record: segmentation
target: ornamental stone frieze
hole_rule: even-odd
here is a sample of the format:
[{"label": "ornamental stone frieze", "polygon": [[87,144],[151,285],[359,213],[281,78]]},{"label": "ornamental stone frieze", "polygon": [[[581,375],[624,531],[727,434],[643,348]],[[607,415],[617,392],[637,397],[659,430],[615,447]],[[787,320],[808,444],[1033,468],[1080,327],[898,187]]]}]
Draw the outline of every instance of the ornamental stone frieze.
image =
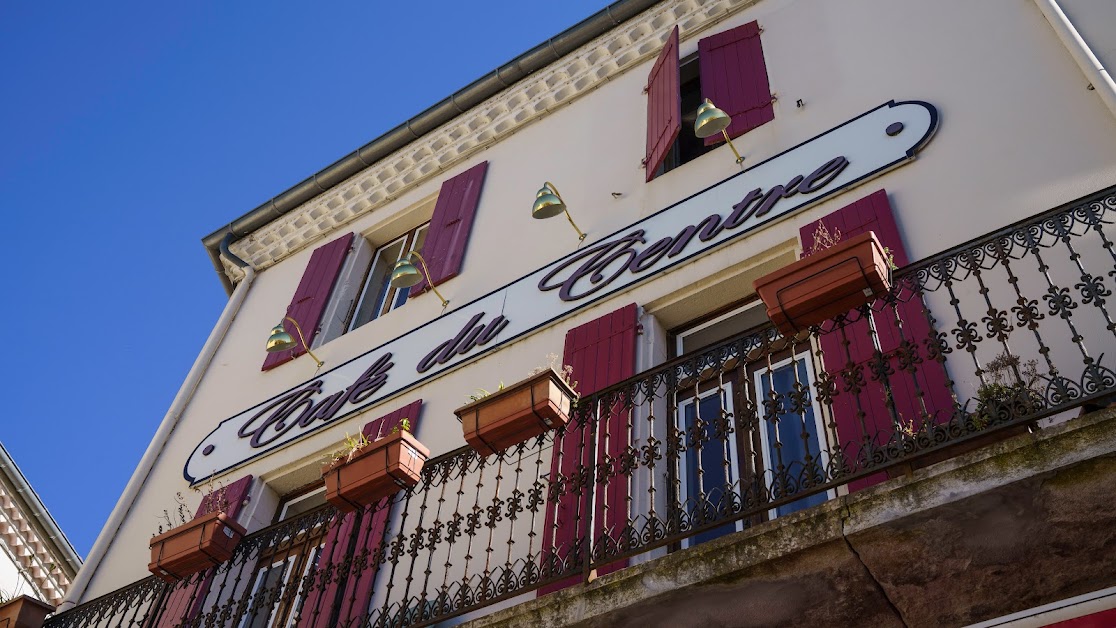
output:
[{"label": "ornamental stone frieze", "polygon": [[[682,0],[661,4],[622,24],[411,143],[298,208],[230,246],[234,253],[261,270],[312,244],[339,227],[384,206],[416,186],[457,165],[475,153],[589,93],[598,86],[657,55],[675,25],[679,25],[682,39],[689,39],[759,0]],[[226,274],[236,283],[244,274],[222,258]]]},{"label": "ornamental stone frieze", "polygon": [[70,584],[70,580],[61,568],[61,559],[53,559],[48,547],[21,511],[18,504],[7,491],[0,483],[0,550],[5,551],[16,565],[20,573],[37,588],[39,592],[23,591],[19,593],[40,597],[45,601],[56,606],[60,604],[66,591]]}]

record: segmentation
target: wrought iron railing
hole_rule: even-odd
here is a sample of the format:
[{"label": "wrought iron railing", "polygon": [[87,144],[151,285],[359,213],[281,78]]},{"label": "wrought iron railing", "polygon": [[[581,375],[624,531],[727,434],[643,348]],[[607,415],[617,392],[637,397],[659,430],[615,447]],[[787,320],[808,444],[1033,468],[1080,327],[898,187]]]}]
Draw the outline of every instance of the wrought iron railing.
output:
[{"label": "wrought iron railing", "polygon": [[525,599],[861,489],[903,469],[951,456],[986,441],[1063,418],[1081,406],[1106,402],[1116,391],[1116,376],[1111,367],[1116,341],[1110,298],[1116,258],[1108,228],[1116,214],[1116,193],[1111,190],[980,238],[897,271],[889,296],[788,339],[766,328],[674,360],[581,399],[569,426],[484,459],[465,447],[427,462],[419,485],[354,515],[342,516],[328,506],[247,536],[227,563],[171,586],[151,577],[53,617],[47,626],[246,626],[423,625]]}]

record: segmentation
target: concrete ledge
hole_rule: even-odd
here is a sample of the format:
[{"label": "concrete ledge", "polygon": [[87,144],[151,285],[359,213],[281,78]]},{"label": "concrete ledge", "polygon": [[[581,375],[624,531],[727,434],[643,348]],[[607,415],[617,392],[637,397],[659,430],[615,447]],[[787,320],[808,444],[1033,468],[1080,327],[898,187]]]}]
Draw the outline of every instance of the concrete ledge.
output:
[{"label": "concrete ledge", "polygon": [[1022,435],[819,506],[610,574],[587,585],[580,585],[470,621],[468,626],[645,626],[649,625],[758,626],[797,625],[924,626],[959,625],[981,621],[1116,584],[1116,409],[1096,412],[1035,434]]}]

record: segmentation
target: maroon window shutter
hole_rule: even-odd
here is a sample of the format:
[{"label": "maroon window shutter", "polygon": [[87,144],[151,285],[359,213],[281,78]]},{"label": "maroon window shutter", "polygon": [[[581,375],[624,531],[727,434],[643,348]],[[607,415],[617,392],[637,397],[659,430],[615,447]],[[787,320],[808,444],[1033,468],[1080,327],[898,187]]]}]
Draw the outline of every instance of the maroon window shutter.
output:
[{"label": "maroon window shutter", "polygon": [[204,496],[199,505],[195,518],[209,514],[223,502],[227,505],[226,514],[234,519],[238,516],[250,489],[253,476],[248,475],[224,487],[223,491],[219,490]]},{"label": "maroon window shutter", "polygon": [[[760,39],[760,30],[756,21],[701,39],[698,43],[700,76],[702,95],[733,118],[731,124],[726,130],[730,137],[737,137],[774,119],[773,102]],[[718,134],[705,139],[706,146],[723,141],[723,135]]]},{"label": "maroon window shutter", "polygon": [[[211,568],[201,580],[190,585],[176,587],[169,594],[163,606],[164,610],[155,626],[162,628],[181,625],[185,622],[197,618],[202,611],[214,579],[214,573]],[[221,491],[204,496],[196,510],[195,519],[211,513],[216,505],[221,503],[220,496],[227,505],[226,515],[236,519],[246,500],[252,484],[253,476],[247,475],[228,485]]]},{"label": "maroon window shutter", "polygon": [[[307,596],[299,623],[300,628],[324,628],[337,625],[355,625],[367,615],[377,577],[379,566],[376,558],[392,512],[392,498],[388,497],[372,507],[347,514],[329,530],[323,544],[323,549],[318,562],[318,574],[333,573],[324,587],[317,587]],[[385,436],[405,418],[409,420],[411,432],[417,431],[422,405],[421,398],[365,425],[362,431],[367,438],[373,441]],[[339,594],[341,594],[339,616],[335,621],[330,616]],[[347,574],[343,572],[351,559],[355,566]],[[355,533],[355,544],[349,544]]]},{"label": "maroon window shutter", "polygon": [[647,141],[644,162],[646,182],[652,180],[656,171],[669,151],[681,129],[681,104],[679,62],[679,30],[677,25],[673,30],[649,74],[646,88],[647,98]]},{"label": "maroon window shutter", "polygon": [[332,520],[322,545],[315,568],[311,573],[310,584],[302,589],[310,588],[300,607],[298,628],[325,628],[336,625],[330,621],[339,587],[339,582],[343,576],[342,572],[344,564],[348,560],[350,540],[358,513],[350,513]]},{"label": "maroon window shutter", "polygon": [[[822,335],[819,339],[826,370],[837,384],[837,392],[832,401],[832,409],[842,450],[851,463],[855,458],[855,452],[864,444],[865,430],[876,436],[875,445],[883,446],[894,432],[894,424],[888,407],[883,382],[873,380],[869,362],[875,354],[867,320],[862,319],[850,324],[842,331]],[[908,424],[922,425],[923,419],[923,404],[935,423],[948,422],[954,407],[943,365],[928,358],[925,341],[932,331],[925,317],[921,298],[896,304],[903,326],[901,334],[890,308],[874,316],[880,347],[894,371],[888,378],[895,411],[900,420]],[[805,252],[812,249],[819,221],[830,231],[840,230],[842,240],[870,231],[889,249],[897,266],[902,267],[909,263],[886,192],[881,189],[801,228],[800,234]],[[904,339],[914,344],[922,361],[913,375],[901,370],[896,352]],[[842,371],[860,367],[866,386],[857,394],[845,390]],[[880,473],[851,483],[850,490],[858,490],[886,479],[886,474]]]},{"label": "maroon window shutter", "polygon": [[[458,275],[460,269],[489,163],[484,161],[452,178],[442,184],[421,253],[427,264],[435,286]],[[410,295],[418,295],[430,286],[425,279],[410,289]]]},{"label": "maroon window shutter", "polygon": [[[563,364],[573,367],[572,379],[577,382],[577,392],[584,397],[635,375],[635,351],[638,321],[636,304],[629,304],[609,314],[569,330],[566,335]],[[583,430],[569,430],[555,445],[553,452],[562,451],[561,462],[556,454],[552,457],[551,480],[561,475],[568,478],[575,474],[579,466],[594,465],[607,456],[613,458],[625,451],[630,439],[628,432],[629,412],[605,410],[597,426],[597,441],[600,460],[592,460],[590,433]],[[569,550],[583,532],[584,524],[578,521],[579,504],[583,511],[586,503],[568,487],[556,501],[548,500],[543,533],[544,554],[550,552],[565,560],[569,555]],[[607,530],[614,540],[619,538],[627,522],[627,481],[610,481],[596,486],[599,492],[594,509],[594,527],[598,535]],[[537,594],[544,595],[579,582],[579,578],[573,577],[542,587]],[[601,575],[626,566],[627,561],[618,561],[597,571]]]},{"label": "maroon window shutter", "polygon": [[[313,253],[285,314],[298,322],[306,338],[306,343],[312,343],[317,331],[324,310],[351,245],[354,235],[349,233],[316,249]],[[287,362],[305,353],[306,349],[300,341],[297,347],[287,351],[267,354],[261,370],[265,371]],[[298,335],[293,325],[284,321],[288,332],[298,341]]]}]

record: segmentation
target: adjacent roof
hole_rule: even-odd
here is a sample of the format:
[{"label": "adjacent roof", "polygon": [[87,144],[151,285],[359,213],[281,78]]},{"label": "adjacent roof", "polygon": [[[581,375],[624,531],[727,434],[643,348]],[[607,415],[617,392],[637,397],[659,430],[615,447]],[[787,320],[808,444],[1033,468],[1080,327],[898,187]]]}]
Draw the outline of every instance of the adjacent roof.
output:
[{"label": "adjacent roof", "polygon": [[577,24],[506,63],[414,117],[354,151],[289,189],[206,236],[202,241],[226,290],[231,293],[232,285],[220,261],[220,245],[226,235],[232,233],[234,239],[239,239],[293,210],[410,143],[511,86],[518,81],[537,71],[661,1],[657,0],[619,0]]},{"label": "adjacent roof", "polygon": [[[3,536],[13,536],[5,541],[10,545],[15,544],[34,554],[46,565],[54,563],[55,569],[40,570],[28,565],[20,565],[32,581],[51,598],[45,601],[54,604],[59,603],[64,592],[59,588],[69,585],[80,568],[82,560],[5,448],[0,443],[0,509],[6,508],[10,511],[0,513],[4,519],[26,521],[30,529],[0,531]],[[41,556],[44,551],[49,557]]]}]

